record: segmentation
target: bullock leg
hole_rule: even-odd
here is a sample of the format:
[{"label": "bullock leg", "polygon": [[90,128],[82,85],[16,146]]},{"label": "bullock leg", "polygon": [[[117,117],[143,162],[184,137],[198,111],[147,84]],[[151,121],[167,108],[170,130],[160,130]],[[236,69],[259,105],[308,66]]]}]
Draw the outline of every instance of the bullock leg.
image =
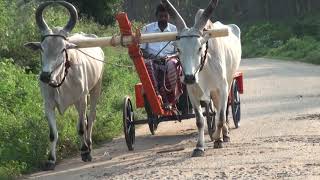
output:
[{"label": "bullock leg", "polygon": [[[218,101],[216,100],[217,104],[215,104],[217,111],[217,117],[218,121],[216,123],[216,130],[213,135],[213,139],[215,140],[214,144],[214,148],[222,148],[222,142],[226,142],[230,141],[230,139],[228,135],[229,132],[226,121],[226,117],[227,99],[228,97],[227,88],[221,88],[221,92],[220,90],[219,93],[216,93],[215,96]],[[217,94],[219,94],[218,96],[217,98]],[[228,86],[223,86],[226,87]]]},{"label": "bullock leg", "polygon": [[56,123],[55,110],[54,106],[48,105],[46,102],[45,105],[45,114],[48,121],[49,127],[50,148],[48,160],[46,163],[44,168],[42,169],[45,170],[53,170],[55,169],[56,157],[56,146],[58,138],[58,133]]},{"label": "bullock leg", "polygon": [[101,77],[99,81],[95,86],[90,92],[90,110],[89,115],[87,121],[88,121],[87,128],[87,137],[86,141],[89,148],[89,152],[88,156],[92,159],[91,155],[92,147],[92,130],[94,122],[96,118],[96,108],[98,100],[100,95],[101,89],[101,81],[102,83]]},{"label": "bullock leg", "polygon": [[91,161],[91,157],[89,148],[86,141],[87,131],[86,111],[87,103],[87,96],[83,96],[85,97],[81,97],[79,101],[75,104],[75,106],[77,110],[79,115],[78,126],[77,125],[78,130],[78,134],[80,138],[81,142],[81,149],[80,147],[81,155],[82,159],[84,162]]},{"label": "bullock leg", "polygon": [[[192,105],[194,108],[195,113],[196,117],[196,123],[198,130],[198,138],[196,147],[193,152],[192,155],[192,157],[199,157],[204,156],[204,148],[205,144],[204,133],[204,119],[201,106],[199,101],[190,93],[189,94],[189,96],[192,103]],[[191,92],[189,89],[188,88],[188,92]]]}]

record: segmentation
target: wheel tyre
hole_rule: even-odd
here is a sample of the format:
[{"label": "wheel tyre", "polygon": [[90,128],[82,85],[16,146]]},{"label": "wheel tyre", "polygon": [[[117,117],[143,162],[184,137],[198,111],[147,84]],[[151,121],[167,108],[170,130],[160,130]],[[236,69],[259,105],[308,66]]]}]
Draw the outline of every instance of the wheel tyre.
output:
[{"label": "wheel tyre", "polygon": [[235,79],[233,82],[233,88],[232,90],[233,96],[231,104],[232,114],[233,119],[235,127],[238,128],[239,128],[240,124],[241,112],[241,105],[240,94],[238,88],[238,83]]},{"label": "wheel tyre", "polygon": [[155,135],[155,132],[157,128],[157,126],[154,121],[155,121],[154,117],[148,117],[148,121],[149,129],[152,135]]},{"label": "wheel tyre", "polygon": [[210,99],[210,103],[206,105],[206,109],[205,107],[206,113],[207,125],[208,129],[208,133],[210,137],[211,141],[213,141],[213,134],[215,131],[215,113],[213,109],[212,99],[211,101]]},{"label": "wheel tyre", "polygon": [[157,116],[154,115],[152,111],[151,107],[147,99],[146,95],[144,95],[145,111],[146,109],[148,122],[149,129],[152,135],[155,135],[155,133],[157,129],[158,124],[157,119],[158,121]]},{"label": "wheel tyre", "polygon": [[134,114],[132,104],[130,98],[128,96],[124,98],[123,113],[123,126],[125,137],[126,143],[129,151],[130,151],[134,150],[135,136],[135,125]]}]

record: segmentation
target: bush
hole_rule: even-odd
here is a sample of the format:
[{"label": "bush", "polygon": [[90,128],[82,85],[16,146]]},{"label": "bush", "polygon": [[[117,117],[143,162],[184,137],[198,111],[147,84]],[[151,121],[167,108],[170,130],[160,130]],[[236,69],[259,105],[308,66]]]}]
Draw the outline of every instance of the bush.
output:
[{"label": "bush", "polygon": [[120,0],[95,0],[95,4],[94,2],[93,4],[91,0],[67,0],[70,2],[76,5],[79,10],[80,16],[93,18],[96,22],[101,23],[99,24],[109,25],[114,23],[115,19],[114,17],[116,13],[120,11],[122,2],[124,1]]},{"label": "bush", "polygon": [[305,36],[311,36],[315,38],[315,39],[319,41],[320,39],[320,14],[309,14],[298,19],[292,26],[292,30],[295,35],[300,38],[304,37]]},{"label": "bush", "polygon": [[269,23],[260,24],[256,25],[246,26],[242,28],[243,36],[242,35],[243,51],[243,57],[247,57],[268,56],[280,58],[291,59],[303,61],[311,63],[320,64],[320,52],[319,54],[320,47],[319,43],[320,39],[320,20],[319,15],[309,15],[300,19],[281,24]]},{"label": "bush", "polygon": [[16,175],[36,165],[44,158],[43,154],[45,154],[48,140],[47,124],[43,117],[42,104],[41,97],[40,99],[37,77],[33,74],[26,74],[23,69],[16,66],[17,65],[12,64],[13,60],[2,59],[0,63],[0,77],[6,77],[0,79],[0,158],[0,173],[4,172],[8,175]]},{"label": "bush", "polygon": [[296,59],[303,59],[308,56],[308,55],[312,50],[317,48],[318,45],[316,40],[311,37],[304,37],[301,39],[299,39],[294,37],[290,39],[285,43],[285,44],[277,48],[271,49],[268,54],[270,56],[288,57]]},{"label": "bush", "polygon": [[243,31],[242,41],[243,45],[243,56],[248,57],[254,57],[264,55],[268,52],[268,49],[272,48],[276,48],[280,46],[286,42],[292,35],[288,27],[282,25],[267,23],[266,24],[262,24],[250,26],[247,30]]}]

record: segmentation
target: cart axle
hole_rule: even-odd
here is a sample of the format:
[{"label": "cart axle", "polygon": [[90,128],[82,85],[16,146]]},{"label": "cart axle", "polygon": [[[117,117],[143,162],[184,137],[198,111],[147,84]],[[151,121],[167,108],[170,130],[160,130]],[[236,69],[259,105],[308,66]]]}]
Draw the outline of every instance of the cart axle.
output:
[{"label": "cart axle", "polygon": [[[161,117],[158,119],[158,123],[162,122],[171,121],[187,120],[193,118],[195,118],[195,114],[185,114],[181,115],[173,115],[169,116]],[[144,119],[142,120],[138,120],[134,121],[135,126],[136,125],[141,124],[147,124],[149,122],[148,119]],[[209,114],[211,115],[209,116],[215,116],[216,113],[214,112]],[[206,114],[204,111],[203,116],[206,116]]]}]

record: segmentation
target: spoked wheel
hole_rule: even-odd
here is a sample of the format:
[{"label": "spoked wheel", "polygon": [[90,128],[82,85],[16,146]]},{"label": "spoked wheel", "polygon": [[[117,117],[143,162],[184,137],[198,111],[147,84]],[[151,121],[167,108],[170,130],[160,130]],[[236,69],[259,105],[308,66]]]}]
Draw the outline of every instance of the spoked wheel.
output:
[{"label": "spoked wheel", "polygon": [[240,125],[240,121],[241,113],[240,105],[241,105],[239,89],[237,80],[235,80],[233,81],[232,96],[231,103],[232,115],[235,126],[237,129]]},{"label": "spoked wheel", "polygon": [[157,117],[153,116],[148,116],[148,123],[149,129],[152,135],[155,135],[155,133],[157,129],[158,124],[157,121]]},{"label": "spoked wheel", "polygon": [[144,95],[145,108],[147,115],[149,129],[152,135],[155,135],[156,129],[157,131],[158,121],[158,117],[155,115],[154,114],[148,101],[146,96]]},{"label": "spoked wheel", "polygon": [[135,134],[135,126],[134,122],[135,122],[134,118],[134,114],[132,104],[130,99],[131,98],[127,96],[124,98],[123,111],[123,125],[126,142],[129,151],[130,151],[134,150]]},{"label": "spoked wheel", "polygon": [[208,102],[205,107],[207,123],[208,131],[208,133],[210,137],[211,141],[213,141],[213,134],[215,131],[215,114],[213,106],[213,103],[211,99],[209,104]]}]

